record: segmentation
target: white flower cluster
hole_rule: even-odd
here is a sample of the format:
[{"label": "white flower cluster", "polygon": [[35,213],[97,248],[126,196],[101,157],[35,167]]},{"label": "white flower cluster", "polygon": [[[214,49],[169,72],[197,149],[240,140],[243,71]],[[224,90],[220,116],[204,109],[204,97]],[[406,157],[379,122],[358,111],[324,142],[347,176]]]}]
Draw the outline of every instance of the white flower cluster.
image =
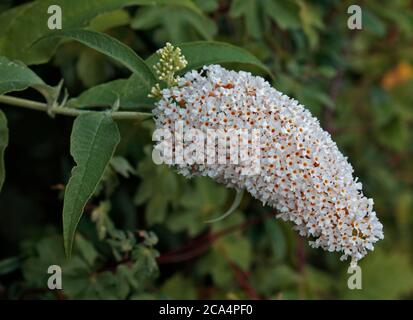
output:
[{"label": "white flower cluster", "polygon": [[198,175],[208,176],[230,187],[241,189],[245,188],[251,195],[266,204],[277,209],[280,218],[294,222],[300,234],[311,239],[310,244],[314,247],[320,247],[325,250],[343,252],[342,259],[351,257],[354,264],[370,250],[374,249],[373,244],[383,237],[382,225],[373,210],[373,200],[365,197],[361,192],[362,184],[353,178],[353,169],[332,140],[330,134],[322,129],[319,122],[304,106],[273,88],[262,78],[246,72],[229,71],[217,65],[203,67],[202,72],[192,71],[184,75],[176,86],[161,90],[162,97],[157,103],[154,111],[156,127],[173,131],[176,122],[181,121],[185,123],[184,131],[193,128],[207,132],[207,129],[220,129],[228,132],[239,129],[260,129],[260,172],[255,175],[241,175],[243,164],[209,164],[177,165],[178,172],[186,176]]}]

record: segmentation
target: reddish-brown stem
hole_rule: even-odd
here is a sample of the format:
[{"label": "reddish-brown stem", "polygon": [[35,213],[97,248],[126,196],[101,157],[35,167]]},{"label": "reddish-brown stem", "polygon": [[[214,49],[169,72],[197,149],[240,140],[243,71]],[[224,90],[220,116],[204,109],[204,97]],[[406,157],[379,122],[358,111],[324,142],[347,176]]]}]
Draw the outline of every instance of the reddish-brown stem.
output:
[{"label": "reddish-brown stem", "polygon": [[192,259],[200,255],[206,251],[210,246],[213,242],[220,238],[233,232],[243,230],[253,225],[257,224],[270,217],[274,217],[273,213],[252,218],[240,224],[235,225],[219,231],[215,233],[208,233],[201,237],[194,239],[193,242],[188,243],[181,247],[168,252],[163,254],[156,259],[159,264],[168,263],[173,263],[180,262]]},{"label": "reddish-brown stem", "polygon": [[229,264],[234,273],[234,275],[238,283],[248,298],[254,300],[260,300],[261,298],[259,294],[256,291],[251,285],[248,280],[249,276],[245,271],[241,269],[238,265],[231,261],[229,261]]}]

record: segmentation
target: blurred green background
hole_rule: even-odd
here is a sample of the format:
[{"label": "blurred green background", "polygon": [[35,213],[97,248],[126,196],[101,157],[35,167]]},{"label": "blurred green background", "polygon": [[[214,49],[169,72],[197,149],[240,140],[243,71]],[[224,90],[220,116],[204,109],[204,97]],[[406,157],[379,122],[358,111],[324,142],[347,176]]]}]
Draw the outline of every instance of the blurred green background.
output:
[{"label": "blurred green background", "polygon": [[[413,299],[413,185],[412,137],[413,103],[413,0],[376,1],[372,0],[358,1],[363,13],[363,30],[347,29],[348,8],[354,1],[330,0],[197,0],[193,3],[202,11],[202,18],[173,1],[169,4],[152,6],[134,6],[100,15],[91,21],[92,29],[106,32],[130,46],[144,58],[169,41],[174,44],[196,40],[218,40],[241,46],[254,54],[275,73],[274,87],[297,99],[316,115],[351,162],[367,196],[374,199],[377,213],[384,226],[385,239],[377,243],[375,251],[362,260],[363,290],[347,289],[347,262],[339,262],[339,255],[309,248],[306,239],[299,238],[290,224],[274,219],[274,211],[245,195],[239,209],[228,218],[210,225],[203,221],[220,215],[230,206],[235,192],[204,178],[186,180],[166,167],[154,165],[150,157],[152,122],[121,124],[122,141],[98,191],[87,207],[81,222],[72,259],[65,260],[61,232],[62,192],[73,164],[69,151],[69,138],[73,119],[58,117],[52,119],[41,113],[2,106],[9,120],[10,144],[6,153],[7,178],[0,199],[0,299],[164,299],[168,298],[197,299]],[[96,85],[128,76],[128,72],[106,57],[77,43],[67,42],[60,46],[50,63],[31,67],[48,83],[56,85],[62,76],[72,98]],[[57,264],[63,266],[63,291],[47,290],[47,266]],[[0,14],[13,7],[29,1],[0,0]],[[35,92],[28,90],[19,96],[38,99]]]}]

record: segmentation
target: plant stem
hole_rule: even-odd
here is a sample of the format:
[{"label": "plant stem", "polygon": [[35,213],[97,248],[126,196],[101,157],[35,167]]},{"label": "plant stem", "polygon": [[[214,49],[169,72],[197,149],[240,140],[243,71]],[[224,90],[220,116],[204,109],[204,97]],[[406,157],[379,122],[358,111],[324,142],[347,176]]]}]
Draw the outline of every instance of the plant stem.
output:
[{"label": "plant stem", "polygon": [[[61,106],[49,108],[47,104],[35,101],[19,98],[10,96],[0,95],[0,103],[36,110],[38,111],[49,112],[52,114],[58,114],[68,116],[73,116],[75,117],[83,113],[92,112],[88,110],[82,110]],[[152,113],[139,112],[123,111],[110,112],[111,117],[115,120],[143,120],[152,117]]]}]

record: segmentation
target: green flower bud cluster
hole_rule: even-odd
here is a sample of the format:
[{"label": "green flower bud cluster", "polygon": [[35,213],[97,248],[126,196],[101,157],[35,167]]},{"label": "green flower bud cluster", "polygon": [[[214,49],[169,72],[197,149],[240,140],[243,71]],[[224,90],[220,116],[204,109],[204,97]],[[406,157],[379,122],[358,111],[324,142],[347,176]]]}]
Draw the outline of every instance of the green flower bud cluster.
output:
[{"label": "green flower bud cluster", "polygon": [[[175,75],[176,72],[185,68],[187,64],[187,61],[181,52],[181,49],[172,45],[168,42],[164,47],[156,51],[160,58],[159,62],[154,65],[155,72],[159,80],[165,82],[167,87],[171,87],[177,84],[178,79]],[[158,82],[151,90],[149,97],[157,98],[161,96],[161,90],[160,85]]]}]

